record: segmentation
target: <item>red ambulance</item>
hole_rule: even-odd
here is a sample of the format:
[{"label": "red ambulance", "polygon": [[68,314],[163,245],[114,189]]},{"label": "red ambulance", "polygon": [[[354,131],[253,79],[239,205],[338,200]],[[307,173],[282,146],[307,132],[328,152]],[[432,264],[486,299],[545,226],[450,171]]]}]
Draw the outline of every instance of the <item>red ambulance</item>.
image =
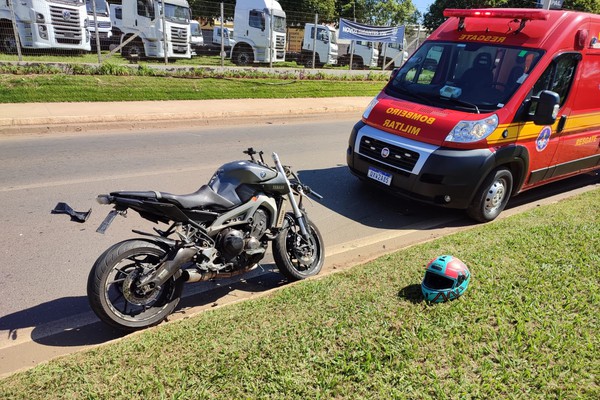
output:
[{"label": "red ambulance", "polygon": [[353,174],[366,181],[389,188],[405,197],[450,208],[465,209],[472,218],[484,222],[494,220],[504,208],[512,195],[553,181],[600,169],[600,15],[579,12],[533,9],[448,9],[443,13],[448,18],[399,69],[393,71],[390,81],[368,107],[352,131],[347,152],[347,163]]}]

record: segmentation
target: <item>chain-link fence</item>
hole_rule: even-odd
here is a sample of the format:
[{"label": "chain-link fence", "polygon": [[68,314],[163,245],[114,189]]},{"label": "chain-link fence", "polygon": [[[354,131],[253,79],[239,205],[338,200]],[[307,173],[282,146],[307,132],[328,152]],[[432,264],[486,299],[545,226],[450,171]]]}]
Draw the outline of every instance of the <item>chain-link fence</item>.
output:
[{"label": "chain-link fence", "polygon": [[150,63],[175,63],[184,66],[253,66],[362,69],[380,69],[399,65],[427,38],[427,32],[420,26],[406,26],[404,43],[385,44],[368,42],[354,42],[339,40],[336,28],[339,18],[326,22],[313,13],[289,12],[276,7],[277,3],[271,9],[255,6],[242,6],[250,2],[242,2],[237,6],[216,2],[198,1],[190,9],[187,0],[164,0],[165,6],[157,0],[123,0],[115,4],[104,0],[63,0],[50,2],[46,0],[0,0],[0,61],[87,63],[100,63],[128,64],[142,61]]}]

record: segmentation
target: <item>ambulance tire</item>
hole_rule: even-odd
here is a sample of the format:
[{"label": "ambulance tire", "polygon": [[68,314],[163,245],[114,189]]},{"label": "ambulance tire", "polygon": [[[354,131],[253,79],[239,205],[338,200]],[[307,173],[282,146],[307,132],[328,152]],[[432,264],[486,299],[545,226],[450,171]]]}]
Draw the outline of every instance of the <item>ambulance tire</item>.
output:
[{"label": "ambulance tire", "polygon": [[479,222],[488,222],[494,220],[504,209],[510,198],[512,192],[513,178],[512,174],[508,168],[498,168],[490,173],[476,193],[474,197],[473,201],[466,211],[469,216]]}]

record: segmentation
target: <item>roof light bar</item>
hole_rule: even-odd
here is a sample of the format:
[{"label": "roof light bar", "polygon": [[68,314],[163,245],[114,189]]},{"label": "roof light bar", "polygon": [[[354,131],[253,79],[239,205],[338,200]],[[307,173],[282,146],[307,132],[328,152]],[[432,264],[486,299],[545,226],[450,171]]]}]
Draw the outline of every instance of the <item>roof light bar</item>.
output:
[{"label": "roof light bar", "polygon": [[445,9],[443,13],[444,17],[475,18],[503,18],[525,20],[547,20],[549,16],[549,12],[545,10],[509,9]]}]

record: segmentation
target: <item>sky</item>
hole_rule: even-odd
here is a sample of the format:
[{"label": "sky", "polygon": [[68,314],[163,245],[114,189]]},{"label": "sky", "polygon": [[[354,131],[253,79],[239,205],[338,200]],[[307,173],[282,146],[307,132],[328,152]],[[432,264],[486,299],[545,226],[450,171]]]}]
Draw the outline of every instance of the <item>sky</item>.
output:
[{"label": "sky", "polygon": [[412,0],[413,3],[417,9],[421,14],[425,14],[426,13],[429,6],[430,5],[435,1],[433,0]]}]

